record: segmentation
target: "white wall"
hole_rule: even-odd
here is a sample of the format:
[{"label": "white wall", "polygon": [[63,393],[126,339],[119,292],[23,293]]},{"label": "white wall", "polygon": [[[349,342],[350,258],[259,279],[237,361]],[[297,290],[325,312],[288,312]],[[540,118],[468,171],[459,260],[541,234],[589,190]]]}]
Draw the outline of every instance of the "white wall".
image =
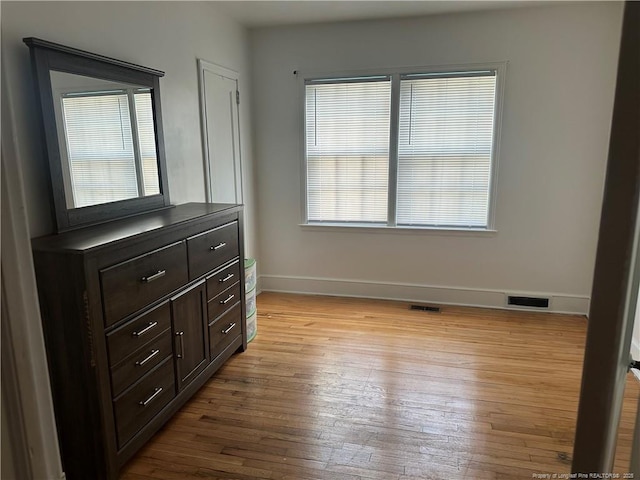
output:
[{"label": "white wall", "polygon": [[196,59],[201,58],[240,72],[243,101],[241,105],[242,152],[246,179],[247,254],[254,257],[256,253],[255,202],[250,123],[249,66],[248,41],[246,30],[217,9],[214,3],[196,2],[6,2],[2,1],[2,52],[8,72],[7,94],[14,98],[16,125],[26,187],[30,227],[33,237],[49,233],[52,227],[46,191],[47,183],[45,160],[41,152],[41,141],[34,128],[39,120],[31,77],[28,48],[22,43],[22,38],[32,36],[158,69],[167,73],[160,81],[170,196],[173,204],[205,200],[205,187],[201,138],[197,70]]},{"label": "white wall", "polygon": [[[622,11],[620,3],[578,3],[499,11],[406,19],[262,28],[251,31],[255,139],[261,242],[261,281],[263,289],[402,298],[417,300],[503,306],[505,290],[554,295],[552,306],[555,310],[586,313],[592,280],[614,90]],[[471,235],[424,232],[379,232],[301,227],[300,100],[294,70],[326,72],[381,67],[459,64],[508,60],[497,190],[496,234]]]},{"label": "white wall", "polygon": [[[204,201],[205,184],[203,175],[196,57],[200,57],[238,71],[244,99],[249,100],[249,59],[247,32],[236,23],[218,12],[216,5],[194,2],[6,2],[2,1],[2,145],[3,181],[10,182],[11,190],[3,185],[2,219],[23,219],[21,230],[3,228],[3,256],[5,252],[5,232],[9,238],[20,236],[19,249],[9,249],[8,262],[3,257],[2,274],[10,273],[18,293],[12,297],[12,304],[27,299],[24,304],[30,308],[15,311],[7,320],[20,327],[17,333],[32,332],[31,336],[21,335],[12,342],[21,359],[19,379],[21,384],[22,405],[25,416],[25,435],[41,444],[29,444],[33,472],[37,478],[60,478],[60,466],[50,400],[48,415],[45,403],[48,397],[44,347],[32,339],[41,327],[35,299],[35,283],[28,238],[50,233],[53,229],[47,194],[47,168],[37,127],[39,120],[31,76],[28,48],[22,43],[22,38],[33,36],[163,70],[167,74],[160,82],[171,202]],[[247,255],[254,256],[257,249],[253,164],[252,158],[249,101],[241,103],[242,150],[244,165],[247,238]],[[13,478],[8,468],[17,466],[4,462],[4,456],[13,454],[3,442],[3,478]],[[7,435],[15,438],[18,433],[9,431],[3,421],[3,441]],[[2,416],[16,414],[3,403]],[[29,389],[23,387],[36,378],[36,387]],[[18,269],[8,270],[11,265],[20,265]],[[26,201],[22,198],[21,190],[25,191]]]}]

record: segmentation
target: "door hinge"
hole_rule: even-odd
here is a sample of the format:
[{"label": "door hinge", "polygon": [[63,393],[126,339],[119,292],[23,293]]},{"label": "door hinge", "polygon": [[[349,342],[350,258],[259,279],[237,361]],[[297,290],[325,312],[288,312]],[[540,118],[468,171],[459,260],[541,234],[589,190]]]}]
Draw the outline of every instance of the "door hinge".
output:
[{"label": "door hinge", "polygon": [[236,90],[236,103],[239,104],[240,104],[240,94],[239,90]]}]

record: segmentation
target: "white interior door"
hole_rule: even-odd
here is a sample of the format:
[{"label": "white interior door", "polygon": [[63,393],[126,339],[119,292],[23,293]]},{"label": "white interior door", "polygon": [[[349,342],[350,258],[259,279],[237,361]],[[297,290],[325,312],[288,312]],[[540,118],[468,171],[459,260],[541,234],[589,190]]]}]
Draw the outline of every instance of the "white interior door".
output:
[{"label": "white interior door", "polygon": [[215,203],[243,203],[241,157],[240,150],[238,73],[233,71],[203,60],[198,60],[199,71],[203,144],[207,197],[207,201]]}]

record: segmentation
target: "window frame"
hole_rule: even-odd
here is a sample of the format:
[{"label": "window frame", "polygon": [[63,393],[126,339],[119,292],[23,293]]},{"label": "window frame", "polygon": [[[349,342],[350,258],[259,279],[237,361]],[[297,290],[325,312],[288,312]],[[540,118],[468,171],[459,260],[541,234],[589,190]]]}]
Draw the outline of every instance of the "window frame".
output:
[{"label": "window frame", "polygon": [[[294,72],[298,79],[299,101],[299,116],[301,164],[301,227],[309,227],[317,230],[339,228],[354,231],[365,228],[369,231],[417,231],[447,233],[495,233],[498,173],[500,141],[502,126],[502,116],[506,70],[508,61],[452,65],[371,69],[340,71],[324,71]],[[400,111],[400,93],[401,77],[405,75],[425,75],[472,72],[494,70],[496,74],[496,85],[490,180],[488,192],[489,197],[486,227],[442,227],[425,225],[397,226],[396,219],[398,157],[398,142]],[[306,113],[305,109],[306,87],[308,82],[321,80],[369,77],[389,76],[391,80],[391,101],[389,147],[387,222],[378,224],[353,222],[310,222],[308,218],[306,133]]]}]

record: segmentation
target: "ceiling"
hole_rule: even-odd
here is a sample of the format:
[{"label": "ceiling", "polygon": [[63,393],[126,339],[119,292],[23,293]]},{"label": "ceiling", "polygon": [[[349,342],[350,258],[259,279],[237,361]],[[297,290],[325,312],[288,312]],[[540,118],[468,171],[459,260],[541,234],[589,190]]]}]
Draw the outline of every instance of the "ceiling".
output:
[{"label": "ceiling", "polygon": [[362,20],[384,18],[396,18],[470,11],[488,10],[520,7],[543,3],[538,1],[485,0],[450,0],[446,1],[432,0],[414,1],[392,0],[340,0],[326,1],[304,0],[274,1],[252,1],[236,0],[234,1],[214,1],[215,5],[244,26],[253,27],[339,21]]}]

